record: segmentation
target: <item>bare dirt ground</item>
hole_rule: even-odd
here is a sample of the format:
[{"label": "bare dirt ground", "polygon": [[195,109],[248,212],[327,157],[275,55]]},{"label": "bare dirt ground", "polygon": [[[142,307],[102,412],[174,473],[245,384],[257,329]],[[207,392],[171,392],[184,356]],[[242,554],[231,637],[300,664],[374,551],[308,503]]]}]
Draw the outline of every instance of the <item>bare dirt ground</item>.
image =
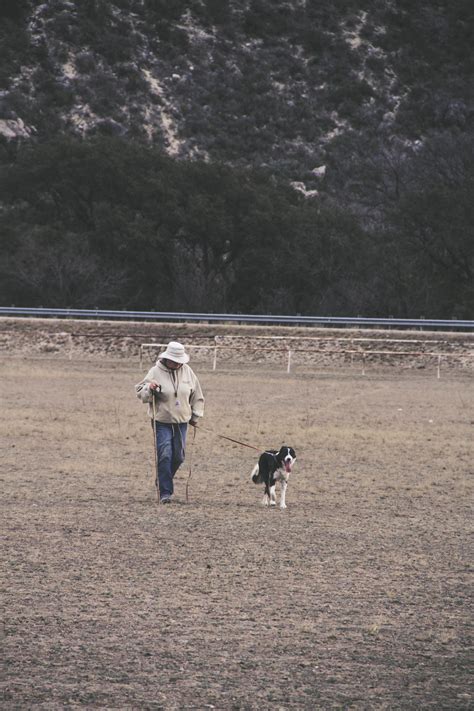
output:
[{"label": "bare dirt ground", "polygon": [[[196,367],[207,397],[206,427],[263,448],[292,444],[299,459],[289,485],[286,511],[260,507],[261,491],[248,480],[257,453],[202,430],[188,447],[187,462],[177,476],[175,503],[157,507],[153,482],[153,444],[145,409],[134,396],[133,386],[142,376],[136,359],[82,361],[5,355],[0,359],[4,551],[3,596],[5,603],[3,708],[216,709],[463,709],[473,708],[470,583],[472,579],[471,526],[474,381],[465,373],[451,373],[437,381],[433,372],[351,371],[284,374],[283,370],[257,367],[211,371],[210,364]],[[190,460],[192,465],[188,504],[184,495]]]}]

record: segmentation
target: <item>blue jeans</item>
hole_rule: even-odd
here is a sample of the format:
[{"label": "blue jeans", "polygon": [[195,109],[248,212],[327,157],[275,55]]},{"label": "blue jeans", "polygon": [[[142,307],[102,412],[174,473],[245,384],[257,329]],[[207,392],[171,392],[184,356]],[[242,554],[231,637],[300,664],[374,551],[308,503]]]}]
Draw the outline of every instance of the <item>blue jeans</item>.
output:
[{"label": "blue jeans", "polygon": [[167,424],[156,422],[156,438],[158,466],[158,479],[156,484],[159,489],[160,497],[171,496],[174,490],[173,483],[173,477],[185,458],[185,448],[187,429],[187,423],[175,424]]}]

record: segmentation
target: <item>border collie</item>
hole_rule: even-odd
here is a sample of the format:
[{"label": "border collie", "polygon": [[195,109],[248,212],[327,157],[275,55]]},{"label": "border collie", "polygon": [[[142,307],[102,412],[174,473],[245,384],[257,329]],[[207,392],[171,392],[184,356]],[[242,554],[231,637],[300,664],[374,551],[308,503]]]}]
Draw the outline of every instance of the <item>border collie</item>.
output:
[{"label": "border collie", "polygon": [[276,506],[276,483],[280,482],[281,487],[280,498],[280,508],[285,510],[286,506],[285,498],[289,475],[296,460],[296,455],[295,450],[291,447],[284,445],[279,451],[275,450],[268,450],[261,454],[257,463],[252,471],[251,476],[252,481],[256,484],[264,483],[264,496],[262,504],[266,506]]}]

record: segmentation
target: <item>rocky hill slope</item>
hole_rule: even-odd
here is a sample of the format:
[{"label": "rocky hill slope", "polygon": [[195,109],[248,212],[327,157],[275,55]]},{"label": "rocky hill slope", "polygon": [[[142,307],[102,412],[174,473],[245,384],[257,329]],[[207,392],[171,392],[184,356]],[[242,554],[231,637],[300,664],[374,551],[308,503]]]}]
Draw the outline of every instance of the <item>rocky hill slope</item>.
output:
[{"label": "rocky hill slope", "polygon": [[471,3],[463,0],[428,2],[369,0],[363,3],[346,0],[319,3],[308,0],[98,0],[66,1],[5,0],[0,11],[2,30],[0,133],[6,136],[45,138],[61,130],[81,135],[101,132],[138,137],[162,146],[169,155],[217,160],[242,165],[265,165],[302,183],[301,190],[318,189],[339,140],[376,134],[382,138],[396,137],[407,145],[416,145],[430,130],[465,129],[473,118],[472,86],[468,80],[472,67],[469,38],[474,16]]},{"label": "rocky hill slope", "polygon": [[7,304],[183,310],[472,318],[474,273],[472,226],[474,220],[473,63],[471,47],[474,7],[468,0],[367,0],[363,4],[351,0],[66,0],[2,0],[0,10],[0,302]]}]

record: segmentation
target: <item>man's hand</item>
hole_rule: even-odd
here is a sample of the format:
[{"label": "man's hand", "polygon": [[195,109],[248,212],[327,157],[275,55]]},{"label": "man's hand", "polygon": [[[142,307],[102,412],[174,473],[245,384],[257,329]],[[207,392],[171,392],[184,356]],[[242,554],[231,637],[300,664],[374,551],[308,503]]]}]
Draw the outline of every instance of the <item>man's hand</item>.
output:
[{"label": "man's hand", "polygon": [[154,396],[161,392],[161,385],[157,382],[153,380],[149,383],[149,388],[151,392]]},{"label": "man's hand", "polygon": [[191,426],[196,427],[198,422],[199,421],[195,418],[193,416],[189,422],[189,423]]}]

